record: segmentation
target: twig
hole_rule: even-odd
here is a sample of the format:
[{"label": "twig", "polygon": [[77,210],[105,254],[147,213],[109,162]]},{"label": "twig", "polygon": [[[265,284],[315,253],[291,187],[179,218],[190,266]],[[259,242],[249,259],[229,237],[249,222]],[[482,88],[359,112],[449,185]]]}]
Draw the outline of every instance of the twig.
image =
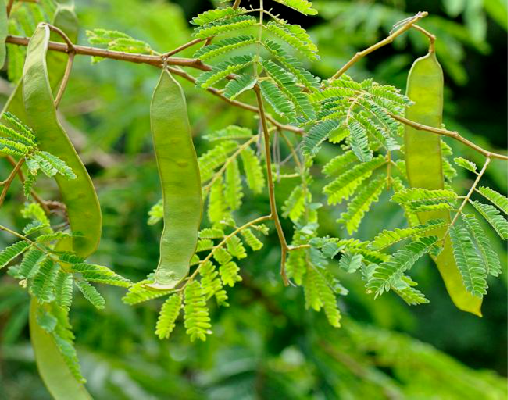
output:
[{"label": "twig", "polygon": [[456,221],[462,212],[465,206],[469,201],[472,195],[480,181],[486,170],[488,165],[490,164],[491,160],[490,158],[487,158],[483,167],[479,173],[478,174],[474,182],[459,208],[450,225],[448,229],[455,224]]},{"label": "twig", "polygon": [[55,26],[47,24],[48,28],[62,37],[62,38],[67,45],[68,60],[66,66],[65,72],[63,77],[56,97],[54,101],[54,105],[56,109],[57,109],[63,96],[69,80],[73,64],[75,53],[74,45],[68,36],[62,30]]},{"label": "twig", "polygon": [[429,51],[430,53],[435,52],[435,44],[436,36],[432,34],[423,28],[418,25],[414,24],[411,27],[422,33],[428,37],[430,43],[429,44]]},{"label": "twig", "polygon": [[418,130],[426,131],[434,133],[440,135],[450,137],[462,143],[489,158],[493,158],[503,160],[508,160],[508,156],[496,153],[490,152],[470,141],[461,136],[458,132],[449,131],[445,129],[441,128],[436,128],[425,125],[419,124],[410,120],[392,113],[388,112],[388,114],[394,119],[404,124],[412,127]]},{"label": "twig", "polygon": [[[31,194],[34,199],[37,203],[41,205],[41,206],[48,215],[50,211],[49,207],[45,204],[48,203],[41,198],[40,198],[36,192],[32,189]],[[25,179],[22,169],[20,169],[17,171],[22,184],[23,183],[24,185]],[[14,168],[17,164],[16,161],[10,156],[6,156],[7,160]]]},{"label": "twig", "polygon": [[15,0],[9,0],[6,7],[6,13],[8,17],[10,16],[10,12],[11,12],[14,1]]},{"label": "twig", "polygon": [[288,246],[285,237],[278,215],[276,202],[275,198],[273,176],[272,178],[270,145],[270,135],[267,124],[267,119],[264,112],[263,103],[259,86],[256,84],[254,88],[258,104],[261,123],[263,132],[265,152],[267,176],[271,214],[270,216],[274,222],[281,246],[281,257],[280,274],[286,287],[289,283],[286,273],[285,268],[286,259],[288,250]]},{"label": "twig", "polygon": [[205,40],[206,39],[198,38],[184,44],[173,50],[162,55],[165,57],[169,57],[168,58],[192,46]]},{"label": "twig", "polygon": [[189,281],[190,283],[198,274],[201,267],[205,262],[209,261],[216,251],[219,248],[223,247],[229,239],[244,230],[263,221],[271,219],[271,216],[265,216],[259,217],[247,223],[242,226],[237,228],[231,233],[224,237],[222,241],[212,248],[210,252],[204,259],[200,261],[198,266],[191,276],[187,279],[187,283],[183,286],[178,290],[183,290]]},{"label": "twig", "polygon": [[21,158],[15,165],[13,169],[7,179],[3,182],[2,181],[3,187],[2,192],[0,195],[0,207],[3,203],[6,195],[14,178],[17,174],[25,160],[24,158]]},{"label": "twig", "polygon": [[366,49],[362,51],[355,54],[353,58],[349,61],[329,79],[329,83],[339,78],[353,65],[362,58],[382,47],[392,42],[399,36],[405,32],[412,27],[415,23],[428,15],[428,12],[420,12],[413,18],[387,37]]},{"label": "twig", "polygon": [[233,5],[233,9],[236,9],[240,6],[241,0],[235,0]]},{"label": "twig", "polygon": [[254,135],[253,137],[245,142],[226,160],[222,166],[214,175],[210,181],[207,185],[203,187],[203,194],[206,195],[212,186],[217,180],[225,171],[229,164],[239,156],[242,151],[243,151],[258,139],[258,135]]}]

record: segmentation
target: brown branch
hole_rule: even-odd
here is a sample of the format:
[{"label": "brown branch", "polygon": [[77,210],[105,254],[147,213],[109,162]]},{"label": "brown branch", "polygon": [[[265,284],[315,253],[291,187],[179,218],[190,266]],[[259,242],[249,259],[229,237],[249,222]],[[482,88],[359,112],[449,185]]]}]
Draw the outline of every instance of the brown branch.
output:
[{"label": "brown branch", "polygon": [[274,185],[271,167],[270,140],[270,135],[267,124],[267,119],[265,115],[261,93],[259,85],[255,84],[254,89],[258,104],[261,123],[263,132],[265,152],[267,176],[271,214],[270,217],[274,222],[281,246],[281,257],[280,274],[286,287],[289,283],[286,273],[285,268],[286,259],[288,250],[288,246],[285,237],[278,215],[274,189]]},{"label": "brown branch", "polygon": [[462,143],[476,151],[482,154],[488,158],[493,158],[503,160],[508,160],[508,156],[488,151],[461,136],[458,132],[449,131],[445,129],[432,127],[416,123],[410,120],[392,113],[388,112],[388,114],[394,119],[404,124],[412,127],[418,130],[426,131],[434,133],[440,135],[450,137]]},{"label": "brown branch", "polygon": [[[39,197],[37,193],[32,189],[31,194],[34,199],[37,203],[41,205],[41,206],[47,214],[50,214],[50,210],[46,203],[48,203]],[[25,178],[22,170],[20,167],[17,172],[19,176],[21,183],[25,183]],[[10,156],[6,156],[7,160],[14,168],[17,164],[16,161]]]},{"label": "brown branch", "polygon": [[236,9],[240,6],[241,0],[235,0],[233,5],[233,9]]},{"label": "brown branch", "polygon": [[62,37],[67,46],[68,59],[63,77],[56,97],[54,101],[54,105],[57,110],[64,93],[68,83],[73,64],[75,53],[74,45],[68,36],[62,30],[55,26],[47,24],[48,28]]},{"label": "brown branch", "polygon": [[[148,55],[136,53],[128,53],[86,46],[74,45],[75,54],[85,55],[102,58],[107,58],[117,60],[121,60],[141,64],[147,64],[162,67],[163,63],[162,56]],[[209,71],[211,68],[198,59],[194,59],[174,57],[171,57],[166,60],[167,65],[172,65],[190,67],[204,71]],[[27,46],[30,38],[8,35],[5,42],[23,46]],[[50,50],[66,53],[69,51],[66,43],[49,41],[48,48]]]},{"label": "brown branch", "polygon": [[10,12],[11,12],[14,1],[15,0],[9,0],[9,2],[7,4],[6,9],[6,13],[8,17],[10,16]]},{"label": "brown branch", "polygon": [[21,167],[25,160],[24,158],[21,158],[15,165],[13,169],[6,180],[0,183],[3,185],[2,193],[0,195],[0,206],[2,205],[5,199],[7,193],[14,178],[18,173],[19,170],[20,172]]},{"label": "brown branch", "polygon": [[382,47],[393,42],[396,38],[411,28],[415,23],[428,15],[428,12],[424,11],[419,13],[413,18],[399,28],[394,32],[384,39],[364,50],[355,54],[353,58],[346,63],[337,73],[330,78],[329,83],[339,78],[353,65],[362,58]]},{"label": "brown branch", "polygon": [[170,57],[192,46],[205,40],[206,39],[198,38],[184,44],[173,50],[164,54],[163,53],[163,57]]}]

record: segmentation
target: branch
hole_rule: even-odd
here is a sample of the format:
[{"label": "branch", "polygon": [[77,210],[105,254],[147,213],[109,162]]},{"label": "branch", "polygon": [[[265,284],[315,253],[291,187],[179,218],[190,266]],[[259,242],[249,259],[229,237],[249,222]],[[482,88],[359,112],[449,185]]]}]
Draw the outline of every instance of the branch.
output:
[{"label": "branch", "polygon": [[269,196],[271,213],[270,216],[274,222],[281,246],[281,258],[280,273],[286,287],[289,283],[285,270],[285,266],[288,249],[288,246],[285,237],[278,215],[275,197],[274,188],[271,166],[270,141],[270,135],[267,124],[267,119],[264,112],[263,103],[259,86],[256,84],[254,88],[258,104],[263,133],[264,141],[266,163],[268,187],[269,187]]},{"label": "branch", "polygon": [[484,165],[470,189],[468,193],[465,197],[457,212],[452,221],[448,229],[449,230],[451,226],[453,226],[464,208],[470,199],[472,195],[479,183],[487,168],[487,167],[491,161],[491,158],[487,158]]},{"label": "branch", "polygon": [[[135,63],[152,65],[162,67],[163,63],[162,57],[158,55],[150,55],[135,53],[129,53],[98,48],[86,46],[73,45],[76,54],[86,55],[95,57],[126,61]],[[171,57],[166,60],[167,65],[173,65],[190,67],[204,71],[208,71],[212,68],[205,64],[200,59],[196,59],[173,57]],[[8,35],[6,39],[6,43],[24,46],[28,46],[29,38],[17,36]],[[67,43],[49,41],[47,49],[59,52],[68,53],[68,47]]]},{"label": "branch", "polygon": [[349,61],[334,75],[328,80],[331,82],[339,78],[353,65],[362,58],[382,47],[392,42],[399,36],[411,28],[415,23],[428,15],[428,12],[424,11],[417,14],[414,17],[404,24],[394,32],[384,39],[364,50],[355,54],[355,56]]},{"label": "branch", "polygon": [[25,160],[24,158],[21,158],[15,165],[13,169],[6,180],[0,183],[4,186],[0,195],[0,207],[3,203],[6,195],[14,178],[17,174]]},{"label": "branch", "polygon": [[404,124],[412,127],[418,130],[426,131],[434,133],[440,135],[450,137],[462,143],[476,151],[482,154],[488,158],[493,158],[503,160],[508,160],[508,156],[496,153],[490,152],[463,137],[459,133],[440,128],[436,128],[425,125],[419,124],[410,120],[392,113],[388,112],[388,114],[394,119]]}]

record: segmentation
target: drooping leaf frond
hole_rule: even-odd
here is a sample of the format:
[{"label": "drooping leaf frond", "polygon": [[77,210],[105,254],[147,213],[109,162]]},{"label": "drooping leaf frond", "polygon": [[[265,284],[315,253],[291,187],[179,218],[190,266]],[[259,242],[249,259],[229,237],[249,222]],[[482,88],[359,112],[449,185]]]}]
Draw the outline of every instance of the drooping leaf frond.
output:
[{"label": "drooping leaf frond", "polygon": [[72,303],[73,293],[73,279],[72,274],[67,273],[61,269],[60,269],[55,280],[55,300],[58,305],[63,308],[69,311]]},{"label": "drooping leaf frond", "polygon": [[159,339],[169,339],[170,335],[175,327],[175,322],[178,317],[180,313],[181,307],[181,296],[178,294],[172,294],[164,303],[161,308],[156,326],[156,330],[155,332]]},{"label": "drooping leaf frond", "polygon": [[191,23],[197,26],[201,26],[223,19],[232,17],[243,13],[246,11],[244,8],[240,8],[235,9],[232,7],[221,8],[208,10],[201,14],[191,19]]},{"label": "drooping leaf frond", "polygon": [[214,66],[210,71],[203,72],[196,80],[196,86],[200,87],[205,89],[224,79],[229,75],[239,71],[246,67],[252,63],[254,59],[252,55],[245,55],[241,56],[235,56]]},{"label": "drooping leaf frond", "polygon": [[429,301],[422,292],[415,288],[416,282],[412,281],[411,278],[405,275],[402,275],[401,279],[393,285],[393,290],[409,305],[425,304],[430,302]]},{"label": "drooping leaf frond", "polygon": [[105,300],[95,287],[86,281],[82,280],[76,280],[76,285],[85,298],[87,300],[95,307],[98,309],[103,309],[105,305]]},{"label": "drooping leaf frond", "polygon": [[413,211],[425,211],[435,209],[452,209],[457,198],[457,195],[454,191],[446,189],[440,189],[434,190],[415,188],[410,189],[403,189],[398,191],[392,196],[391,201],[406,207]]},{"label": "drooping leaf frond", "polygon": [[500,237],[504,240],[508,240],[508,221],[500,214],[499,210],[494,207],[490,205],[484,204],[478,201],[471,201],[471,203],[475,208],[485,219],[494,229]]},{"label": "drooping leaf frond", "polygon": [[477,173],[477,167],[475,163],[471,161],[461,157],[455,157],[454,160],[455,164],[472,172]]},{"label": "drooping leaf frond", "polygon": [[226,160],[233,151],[237,149],[238,143],[234,141],[230,140],[226,140],[221,142],[210,150],[203,154],[198,158],[198,162],[202,183],[206,182],[212,178],[215,170],[224,164]]},{"label": "drooping leaf frond", "polygon": [[251,139],[253,135],[252,130],[248,128],[235,125],[230,125],[225,128],[216,131],[203,136],[203,138],[211,142],[215,141],[224,140],[247,139]]},{"label": "drooping leaf frond", "polygon": [[315,112],[311,104],[307,95],[297,86],[295,77],[290,73],[270,60],[262,60],[261,64],[267,73],[277,84],[279,88],[292,102],[296,110],[302,114],[308,119],[313,119],[315,116]]},{"label": "drooping leaf frond", "polygon": [[252,44],[256,42],[256,38],[251,35],[240,35],[235,37],[221,40],[200,48],[199,50],[194,53],[194,57],[203,60],[208,60],[212,58],[226,54],[232,51]]},{"label": "drooping leaf frond", "polygon": [[54,291],[56,278],[59,271],[59,266],[52,258],[46,257],[40,264],[39,268],[33,279],[30,289],[31,293],[36,297],[39,302],[52,302],[55,298]]},{"label": "drooping leaf frond", "polygon": [[219,273],[214,265],[209,259],[202,264],[199,272],[202,278],[201,280],[201,284],[203,292],[207,300],[214,296],[215,296],[218,305],[227,307],[230,305],[227,303],[228,297],[226,291],[224,290],[223,283],[219,277]]},{"label": "drooping leaf frond", "polygon": [[484,197],[490,201],[498,208],[506,214],[508,214],[508,197],[504,196],[498,192],[490,188],[484,186],[479,188],[478,187],[478,192],[484,196]]},{"label": "drooping leaf frond", "polygon": [[247,185],[254,193],[260,193],[264,189],[265,183],[263,172],[260,161],[252,149],[249,147],[244,150],[240,154],[242,161],[246,179]]},{"label": "drooping leaf frond", "polygon": [[263,246],[263,244],[257,237],[251,229],[248,228],[241,231],[242,236],[245,242],[252,250],[256,251],[260,250]]},{"label": "drooping leaf frond", "polygon": [[211,327],[209,314],[204,294],[200,282],[194,281],[186,285],[184,293],[184,324],[188,335],[189,335],[192,342],[198,339],[204,341],[206,340],[206,335],[211,333],[210,329]]},{"label": "drooping leaf frond", "polygon": [[244,194],[242,188],[242,183],[240,171],[238,165],[237,159],[235,159],[229,163],[226,169],[225,190],[225,199],[230,210],[234,211],[240,208]]},{"label": "drooping leaf frond", "polygon": [[241,240],[238,236],[234,235],[229,238],[228,239],[226,243],[227,249],[230,254],[234,257],[238,259],[241,259],[247,257],[246,250]]},{"label": "drooping leaf frond", "polygon": [[284,68],[292,73],[297,79],[299,83],[310,89],[312,88],[317,89],[319,86],[319,79],[306,70],[297,59],[289,55],[279,44],[274,41],[268,39],[263,42],[264,46],[272,55]]},{"label": "drooping leaf frond", "polygon": [[278,37],[290,45],[296,50],[311,60],[316,60],[320,57],[317,54],[317,48],[310,38],[306,31],[298,25],[282,25],[271,20],[268,24],[264,25],[265,29]]},{"label": "drooping leaf frond", "polygon": [[316,9],[312,8],[312,2],[311,2],[307,0],[275,0],[275,1],[295,10],[305,15],[315,15],[318,13]]},{"label": "drooping leaf frond", "polygon": [[384,189],[387,181],[383,175],[379,175],[366,185],[362,187],[356,196],[348,205],[347,211],[341,214],[338,222],[345,225],[350,235],[358,229],[365,214],[370,208],[373,203],[378,201],[380,195]]},{"label": "drooping leaf frond", "polygon": [[489,240],[479,222],[473,214],[463,214],[462,218],[465,223],[471,239],[475,241],[478,253],[485,268],[488,274],[497,277],[502,271],[499,257],[492,247]]},{"label": "drooping leaf frond", "polygon": [[348,128],[351,135],[351,147],[353,152],[356,156],[361,162],[366,162],[372,160],[373,154],[369,147],[369,144],[366,129],[359,123],[355,120],[351,120],[353,121],[348,122]]},{"label": "drooping leaf frond", "polygon": [[339,127],[340,122],[336,120],[327,120],[314,125],[304,137],[303,142],[303,149],[305,153],[313,155],[317,153],[320,149],[320,145],[329,137],[330,133]]},{"label": "drooping leaf frond", "polygon": [[331,325],[336,328],[340,327],[340,322],[341,316],[337,306],[337,302],[334,293],[321,273],[313,267],[309,267],[304,276],[303,284],[305,296],[305,305],[306,309],[311,308],[319,312],[323,308],[330,324]]},{"label": "drooping leaf frond", "polygon": [[374,249],[381,250],[401,241],[412,237],[427,236],[432,235],[437,229],[445,227],[448,224],[443,220],[440,219],[436,220],[431,220],[424,224],[406,228],[398,229],[391,231],[385,230],[376,236],[371,243],[371,247]]},{"label": "drooping leaf frond", "polygon": [[323,173],[328,176],[335,175],[340,175],[347,171],[351,166],[351,164],[357,160],[355,155],[350,149],[342,154],[339,155],[330,160],[327,164],[324,165],[323,169]]},{"label": "drooping leaf frond", "polygon": [[271,106],[276,113],[281,116],[285,118],[292,120],[296,116],[294,106],[290,100],[285,93],[281,92],[276,84],[271,80],[262,80],[259,84],[263,97]]},{"label": "drooping leaf frond", "polygon": [[19,241],[9,246],[0,252],[0,269],[4,267],[17,257],[27,250],[31,244],[26,241]]},{"label": "drooping leaf frond", "polygon": [[487,275],[487,271],[476,251],[473,243],[466,229],[456,224],[450,227],[449,231],[453,246],[453,252],[455,261],[463,279],[466,289],[474,295],[481,298],[487,292],[487,284],[486,279]]},{"label": "drooping leaf frond", "polygon": [[125,304],[132,305],[147,301],[164,296],[172,292],[172,290],[163,290],[153,289],[147,284],[154,283],[148,280],[144,280],[136,283],[132,285],[126,295],[122,299]]},{"label": "drooping leaf frond", "polygon": [[348,199],[358,189],[362,182],[369,178],[376,169],[385,164],[386,161],[384,157],[378,156],[367,162],[355,165],[344,173],[336,178],[330,183],[324,187],[324,193],[328,195],[328,204],[334,204],[339,203],[344,199]]},{"label": "drooping leaf frond", "polygon": [[29,278],[33,277],[37,270],[39,266],[38,264],[44,256],[44,252],[36,248],[32,248],[27,252],[25,253],[22,261],[19,268],[19,275],[25,278]]},{"label": "drooping leaf frond", "polygon": [[224,96],[232,100],[233,100],[242,93],[253,88],[257,81],[255,77],[251,75],[245,74],[235,79],[230,80],[226,86],[224,92]]},{"label": "drooping leaf frond", "polygon": [[230,18],[220,19],[200,26],[194,30],[194,36],[197,38],[205,39],[211,36],[216,36],[221,34],[228,33],[236,31],[250,27],[256,25],[258,22],[256,18],[252,16],[248,15],[238,15]]},{"label": "drooping leaf frond", "polygon": [[305,210],[306,197],[308,197],[308,193],[301,185],[297,185],[293,190],[290,195],[286,200],[282,208],[284,217],[289,217],[293,222],[297,222],[303,214]]},{"label": "drooping leaf frond", "polygon": [[430,252],[432,248],[436,245],[437,240],[437,236],[429,236],[408,244],[402,249],[398,251],[387,261],[375,267],[372,274],[372,278],[367,284],[367,288],[377,296],[381,295],[383,292],[388,291],[401,279],[402,275],[414,265],[417,260],[425,254]]}]

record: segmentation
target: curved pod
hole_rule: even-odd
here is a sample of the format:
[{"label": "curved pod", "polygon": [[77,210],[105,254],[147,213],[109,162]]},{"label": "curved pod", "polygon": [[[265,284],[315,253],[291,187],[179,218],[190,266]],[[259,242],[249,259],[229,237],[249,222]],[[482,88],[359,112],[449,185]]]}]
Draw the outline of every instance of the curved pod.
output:
[{"label": "curved pod", "polygon": [[31,340],[34,350],[38,369],[49,391],[55,400],[91,400],[92,398],[88,393],[82,383],[78,382],[71,373],[55,342],[54,338],[37,324],[37,311],[39,306],[36,299],[32,298],[30,304],[29,323]]},{"label": "curved pod", "polygon": [[[427,55],[416,60],[413,64],[408,77],[406,95],[415,103],[406,109],[406,118],[418,123],[437,128],[441,128],[442,122],[444,86],[443,72],[434,52],[430,51]],[[429,189],[444,189],[444,182],[441,149],[441,138],[435,134],[418,130],[406,125],[405,130],[405,146],[406,168],[411,187]],[[454,259],[450,238],[448,234],[445,238],[445,245],[442,251],[435,259],[436,264],[445,283],[448,292],[452,300],[459,309],[481,316],[480,308],[482,300],[466,290],[460,273]],[[425,223],[432,219],[442,219],[449,223],[451,222],[449,210],[437,210],[417,213],[421,223]],[[436,234],[441,238],[447,233],[447,226],[438,230]]]},{"label": "curved pod", "polygon": [[202,195],[201,182],[196,154],[192,139],[191,131],[187,115],[186,101],[182,89],[167,70],[163,70],[159,81],[153,95],[150,112],[153,143],[161,182],[164,214],[164,226],[160,243],[160,261],[155,273],[155,288],[173,288],[186,277],[189,271],[191,258],[195,252],[198,238],[198,232],[202,216]]},{"label": "curved pod", "polygon": [[49,28],[44,24],[40,24],[29,41],[27,58],[24,66],[23,87],[23,98],[29,124],[35,131],[40,148],[51,153],[64,160],[72,169],[77,177],[71,181],[59,176],[55,178],[59,187],[63,200],[67,208],[67,213],[73,234],[81,234],[73,238],[72,248],[79,256],[86,257],[95,251],[100,241],[102,226],[102,220],[100,207],[94,186],[85,168],[68,137],[58,121],[56,113],[52,91],[48,76],[48,69],[46,59],[50,34]]}]

